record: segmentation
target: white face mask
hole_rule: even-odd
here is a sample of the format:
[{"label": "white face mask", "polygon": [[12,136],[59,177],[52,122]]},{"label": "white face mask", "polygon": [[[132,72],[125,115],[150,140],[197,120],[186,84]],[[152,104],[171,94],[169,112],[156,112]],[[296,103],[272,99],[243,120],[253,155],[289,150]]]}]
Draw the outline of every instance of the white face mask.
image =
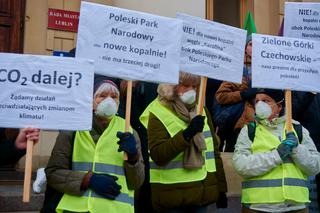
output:
[{"label": "white face mask", "polygon": [[117,104],[114,99],[113,99],[109,97],[105,99],[100,103],[99,103],[96,109],[95,114],[101,117],[110,118],[114,116],[117,112],[118,108]]},{"label": "white face mask", "polygon": [[255,106],[255,112],[257,117],[262,120],[267,119],[271,116],[272,112],[272,108],[266,103],[262,101],[258,101],[258,102]]},{"label": "white face mask", "polygon": [[193,104],[196,100],[196,91],[194,90],[190,90],[186,92],[181,95],[180,96],[181,101],[186,104]]}]

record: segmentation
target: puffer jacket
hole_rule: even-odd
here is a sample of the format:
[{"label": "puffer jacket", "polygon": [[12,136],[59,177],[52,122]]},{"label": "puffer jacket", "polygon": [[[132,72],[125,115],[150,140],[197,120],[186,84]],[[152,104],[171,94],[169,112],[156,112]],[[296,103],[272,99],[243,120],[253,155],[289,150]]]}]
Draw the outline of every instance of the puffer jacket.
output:
[{"label": "puffer jacket", "polygon": [[[283,163],[276,149],[262,153],[252,154],[251,148],[252,142],[248,135],[248,127],[244,125],[238,137],[233,157],[233,165],[238,174],[245,178],[251,178],[265,174]],[[295,148],[293,150],[292,158],[294,162],[305,175],[309,176],[314,175],[320,172],[320,154],[317,150],[309,134],[308,130],[303,127],[302,130],[302,142]],[[250,208],[265,212],[286,212],[305,208],[305,204],[285,202],[284,203],[268,204],[259,204],[251,205]],[[266,127],[270,132],[278,138],[282,138],[285,125],[285,115],[275,120],[276,128],[270,128]],[[293,123],[300,124],[294,120]]]}]

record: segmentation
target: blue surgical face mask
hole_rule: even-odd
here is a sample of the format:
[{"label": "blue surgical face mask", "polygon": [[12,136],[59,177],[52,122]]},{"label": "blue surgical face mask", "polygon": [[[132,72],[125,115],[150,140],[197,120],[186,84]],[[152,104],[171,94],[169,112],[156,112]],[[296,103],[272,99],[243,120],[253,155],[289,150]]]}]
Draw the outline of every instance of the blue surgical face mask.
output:
[{"label": "blue surgical face mask", "polygon": [[110,97],[109,97],[105,99],[100,103],[98,105],[95,112],[96,115],[102,117],[109,119],[113,117],[117,112],[118,110],[118,106],[114,99]]}]

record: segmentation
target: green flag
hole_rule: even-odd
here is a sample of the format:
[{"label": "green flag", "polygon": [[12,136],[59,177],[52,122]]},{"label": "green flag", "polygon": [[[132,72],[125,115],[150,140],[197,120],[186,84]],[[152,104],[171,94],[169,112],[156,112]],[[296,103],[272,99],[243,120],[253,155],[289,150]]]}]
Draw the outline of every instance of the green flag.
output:
[{"label": "green flag", "polygon": [[249,13],[247,13],[244,25],[244,29],[247,30],[247,36],[252,35],[250,34],[255,33],[257,32],[256,28],[252,15],[250,11],[247,12]]}]

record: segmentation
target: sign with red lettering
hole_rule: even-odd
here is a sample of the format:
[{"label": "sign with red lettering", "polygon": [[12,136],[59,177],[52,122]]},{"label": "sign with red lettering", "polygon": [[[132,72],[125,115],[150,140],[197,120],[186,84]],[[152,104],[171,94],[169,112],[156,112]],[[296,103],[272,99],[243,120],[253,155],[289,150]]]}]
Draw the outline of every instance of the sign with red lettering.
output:
[{"label": "sign with red lettering", "polygon": [[69,11],[57,9],[53,9],[49,8],[48,11],[48,28],[51,29],[61,30],[66,31],[77,32],[78,30],[79,16],[79,12]]}]

